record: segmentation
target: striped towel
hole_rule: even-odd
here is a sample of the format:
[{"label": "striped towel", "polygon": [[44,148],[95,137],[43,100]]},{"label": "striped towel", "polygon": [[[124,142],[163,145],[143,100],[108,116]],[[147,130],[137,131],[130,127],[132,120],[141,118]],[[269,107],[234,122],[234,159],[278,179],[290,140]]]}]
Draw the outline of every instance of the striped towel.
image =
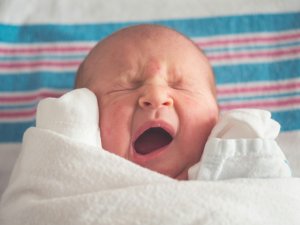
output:
[{"label": "striped towel", "polygon": [[[282,131],[291,131],[300,130],[300,13],[286,13],[235,15],[214,17],[142,21],[168,26],[181,32],[189,37],[200,47],[205,51],[213,66],[216,77],[218,92],[218,98],[221,110],[224,111],[235,108],[257,108],[271,110],[274,118],[282,124]],[[0,143],[13,142],[21,142],[23,131],[34,124],[36,106],[38,101],[45,97],[58,97],[72,88],[77,67],[97,41],[117,30],[127,26],[136,24],[137,22],[118,22],[114,23],[77,24],[56,24],[22,25],[0,24]]]}]

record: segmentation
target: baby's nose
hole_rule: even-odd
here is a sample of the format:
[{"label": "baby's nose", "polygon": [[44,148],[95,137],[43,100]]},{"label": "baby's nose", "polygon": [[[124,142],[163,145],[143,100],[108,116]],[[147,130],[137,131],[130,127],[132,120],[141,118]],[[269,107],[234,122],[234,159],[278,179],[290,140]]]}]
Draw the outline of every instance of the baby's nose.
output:
[{"label": "baby's nose", "polygon": [[155,109],[163,107],[172,107],[174,102],[173,103],[173,99],[172,99],[164,88],[153,87],[145,90],[145,91],[140,97],[138,102],[140,107],[144,109]]}]

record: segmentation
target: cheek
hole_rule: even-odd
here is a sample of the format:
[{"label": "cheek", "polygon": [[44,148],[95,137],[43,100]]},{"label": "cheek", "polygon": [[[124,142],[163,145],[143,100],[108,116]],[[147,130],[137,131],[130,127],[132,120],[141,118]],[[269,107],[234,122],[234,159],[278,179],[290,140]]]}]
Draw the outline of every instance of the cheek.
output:
[{"label": "cheek", "polygon": [[186,116],[184,116],[188,121],[193,123],[206,125],[210,127],[214,126],[216,122],[219,115],[219,111],[218,106],[215,100],[212,96],[208,95],[210,96],[205,97],[203,96],[196,98],[191,98],[187,97],[182,101],[180,102],[183,102],[183,106],[181,106],[182,110],[182,113]]},{"label": "cheek", "polygon": [[218,107],[215,101],[211,100],[210,102],[206,100],[202,102],[194,99],[186,98],[183,102],[185,103],[180,106],[179,113],[181,128],[181,132],[184,139],[187,143],[190,143],[191,149],[195,149],[192,151],[198,151],[202,152],[203,149],[209,135],[217,120],[218,116]]},{"label": "cheek", "polygon": [[123,157],[126,157],[129,146],[131,117],[132,114],[130,109],[121,105],[116,104],[114,105],[102,107],[103,110],[99,110],[100,112],[100,121],[99,123],[101,136],[102,146],[104,149],[114,153]]}]

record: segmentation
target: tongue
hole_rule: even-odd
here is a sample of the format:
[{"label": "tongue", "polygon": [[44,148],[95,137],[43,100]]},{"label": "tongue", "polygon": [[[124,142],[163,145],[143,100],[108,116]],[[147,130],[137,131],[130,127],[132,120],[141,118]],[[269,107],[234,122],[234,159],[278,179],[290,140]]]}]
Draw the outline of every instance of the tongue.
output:
[{"label": "tongue", "polygon": [[167,132],[163,129],[158,127],[156,128],[151,128],[147,130],[138,138],[134,144],[134,147],[136,151],[140,154],[146,154],[150,153],[167,145],[173,140],[172,136]]}]

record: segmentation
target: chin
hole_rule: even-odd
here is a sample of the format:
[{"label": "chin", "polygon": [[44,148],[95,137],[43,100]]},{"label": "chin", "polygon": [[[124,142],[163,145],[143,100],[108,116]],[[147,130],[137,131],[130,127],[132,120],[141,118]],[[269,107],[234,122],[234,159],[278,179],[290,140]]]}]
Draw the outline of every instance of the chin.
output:
[{"label": "chin", "polygon": [[179,180],[188,180],[188,172],[189,171],[185,170],[184,171],[172,178]]},{"label": "chin", "polygon": [[174,173],[174,171],[170,172],[166,172],[158,171],[157,172],[169,177],[177,180],[188,180],[188,169],[183,169],[185,170],[178,172],[180,173]]}]

